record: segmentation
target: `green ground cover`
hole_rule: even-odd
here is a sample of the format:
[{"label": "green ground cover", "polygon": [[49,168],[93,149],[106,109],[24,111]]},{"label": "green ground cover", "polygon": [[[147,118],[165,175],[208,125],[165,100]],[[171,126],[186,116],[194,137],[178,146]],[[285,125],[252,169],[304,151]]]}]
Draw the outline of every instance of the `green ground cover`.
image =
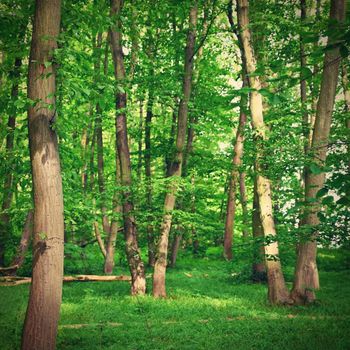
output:
[{"label": "green ground cover", "polygon": [[[175,269],[169,269],[167,280],[169,297],[165,300],[155,300],[150,296],[134,298],[129,296],[129,286],[127,282],[77,282],[64,284],[57,348],[62,349],[125,349],[136,350],[157,349],[161,350],[180,349],[342,349],[350,349],[350,305],[349,300],[350,292],[349,255],[335,250],[324,250],[319,253],[320,276],[322,287],[318,294],[318,302],[314,305],[306,307],[271,307],[266,302],[266,286],[261,284],[253,284],[240,272],[245,269],[242,263],[229,264],[219,258],[218,253],[199,259],[181,257]],[[18,349],[29,290],[28,284],[14,287],[0,287],[1,308],[0,313],[0,346],[2,350]],[[285,266],[287,281],[291,280],[292,267]],[[118,274],[127,272],[117,267]]]}]

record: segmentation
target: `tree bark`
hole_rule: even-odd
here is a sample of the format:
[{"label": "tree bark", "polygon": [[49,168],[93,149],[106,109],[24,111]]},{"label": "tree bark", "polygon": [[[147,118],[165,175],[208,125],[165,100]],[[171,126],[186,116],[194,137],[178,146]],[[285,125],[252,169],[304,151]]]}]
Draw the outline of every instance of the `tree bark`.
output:
[{"label": "tree bark", "polygon": [[[13,171],[6,171],[3,188],[3,197],[1,209],[0,222],[0,266],[4,266],[5,250],[5,246],[10,227],[10,216],[8,212],[11,206],[13,195]],[[14,136],[16,121],[16,107],[11,112],[8,119],[6,141],[6,147],[5,145],[6,153],[5,158],[7,167],[11,170],[13,162],[13,156]],[[12,75],[13,83],[11,93],[11,99],[15,102],[18,97],[20,70],[22,63],[21,58],[15,58],[14,67]]]},{"label": "tree bark", "polygon": [[55,349],[57,329],[62,295],[64,227],[62,183],[57,138],[53,125],[56,116],[55,105],[56,79],[55,68],[53,60],[53,51],[57,46],[57,39],[60,30],[61,0],[36,0],[34,21],[29,65],[28,88],[28,98],[36,103],[28,110],[30,156],[32,168],[34,207],[33,277],[22,337],[22,349],[42,350]]},{"label": "tree bark", "polygon": [[260,217],[259,199],[257,189],[257,182],[254,178],[253,210],[252,215],[252,227],[254,243],[253,252],[252,278],[256,282],[261,282],[266,281],[265,251],[264,246],[264,234]]},{"label": "tree bark", "polygon": [[[320,222],[318,216],[321,207],[320,200],[316,195],[319,190],[324,187],[325,175],[323,168],[326,162],[328,142],[331,125],[331,120],[335,97],[339,70],[339,66],[341,59],[339,45],[326,51],[324,59],[321,86],[319,98],[317,105],[315,124],[309,156],[311,163],[322,169],[321,173],[314,173],[308,168],[306,173],[305,186],[306,205],[302,225],[303,226],[310,229],[310,235],[307,240],[299,243],[298,254],[291,296],[296,303],[301,304],[313,302],[315,299],[315,292],[319,287],[319,279],[316,261],[317,247],[317,226]],[[336,33],[340,31],[339,24],[345,20],[345,0],[332,0],[331,3],[329,33]],[[328,37],[328,46],[334,45],[335,39],[331,36]]]},{"label": "tree bark", "polygon": [[[237,128],[236,137],[233,154],[232,168],[229,180],[227,199],[226,215],[224,237],[224,256],[228,261],[233,259],[232,247],[234,224],[235,216],[236,196],[236,192],[237,184],[239,184],[240,172],[239,168],[242,163],[243,150],[244,142],[244,130],[246,122],[246,115],[245,110],[247,103],[247,98],[245,94],[242,94],[240,104],[240,109],[239,124]],[[248,83],[244,73],[242,74],[243,81],[242,88],[246,87]]]},{"label": "tree bark", "polygon": [[[130,156],[127,131],[126,110],[127,97],[126,92],[119,89],[116,93],[116,140],[120,166],[121,176],[121,184],[124,188],[123,193],[123,207],[124,229],[126,241],[126,253],[132,278],[131,291],[131,295],[141,295],[145,294],[146,288],[146,284],[144,267],[138,245],[136,225],[133,211],[134,207],[131,190],[132,180],[131,171]],[[125,77],[124,59],[122,49],[122,24],[121,20],[122,0],[111,0],[111,17],[115,24],[110,30],[111,47],[114,65],[116,81],[119,86],[126,86]]]},{"label": "tree bark", "polygon": [[279,258],[279,251],[273,214],[271,195],[271,185],[269,179],[264,175],[262,162],[263,156],[263,144],[267,141],[266,130],[263,115],[263,103],[261,94],[259,92],[261,85],[259,77],[254,74],[256,70],[256,60],[253,48],[251,42],[251,32],[249,28],[248,0],[237,0],[237,6],[238,22],[241,33],[241,41],[244,54],[243,57],[250,87],[254,89],[250,95],[250,110],[252,119],[252,123],[255,134],[255,139],[257,144],[256,167],[257,172],[256,177],[261,220],[265,238],[271,239],[271,243],[265,245],[265,252],[268,281],[268,298],[271,304],[284,304],[290,302],[289,295],[285,283]]},{"label": "tree bark", "polygon": [[171,179],[169,187],[165,197],[163,219],[161,227],[160,237],[157,249],[157,255],[154,269],[153,282],[153,295],[156,297],[166,297],[165,279],[167,259],[168,242],[172,219],[172,212],[175,206],[177,187],[174,180],[181,176],[185,142],[187,128],[188,110],[188,103],[191,95],[193,64],[193,57],[195,48],[195,44],[197,17],[197,4],[194,0],[190,11],[189,28],[187,38],[183,85],[183,96],[179,106],[178,119],[178,125],[176,143],[176,154],[169,170],[169,176]]}]

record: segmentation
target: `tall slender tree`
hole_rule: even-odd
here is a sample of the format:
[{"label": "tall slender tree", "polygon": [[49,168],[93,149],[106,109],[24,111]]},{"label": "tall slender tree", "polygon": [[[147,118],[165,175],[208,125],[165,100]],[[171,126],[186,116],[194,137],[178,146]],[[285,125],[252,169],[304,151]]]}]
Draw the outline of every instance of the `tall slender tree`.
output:
[{"label": "tall slender tree", "polygon": [[126,117],[127,95],[122,86],[126,87],[126,77],[124,65],[124,59],[122,47],[122,29],[121,13],[123,5],[122,0],[111,0],[111,10],[110,14],[114,24],[110,30],[110,36],[111,48],[114,65],[115,75],[117,87],[116,98],[116,141],[117,153],[116,157],[119,157],[120,170],[121,176],[121,185],[124,187],[123,192],[123,207],[124,229],[126,244],[126,253],[132,278],[131,289],[131,295],[141,295],[145,293],[146,289],[146,283],[144,265],[142,261],[137,239],[137,232],[134,214],[134,206],[131,189],[132,181],[129,146],[128,143],[127,122]]},{"label": "tall slender tree", "polygon": [[22,337],[22,349],[31,350],[55,349],[56,337],[62,293],[64,228],[62,183],[57,138],[54,127],[57,112],[55,106],[56,80],[54,51],[57,47],[57,40],[60,30],[61,0],[36,0],[32,39],[29,62],[28,89],[28,97],[33,103],[28,112],[30,154],[32,170],[34,205],[34,230],[32,282]]},{"label": "tall slender tree", "polygon": [[306,206],[302,222],[302,226],[311,230],[308,239],[299,243],[297,261],[294,278],[293,288],[291,294],[293,300],[297,303],[307,303],[315,301],[315,292],[319,287],[319,278],[316,260],[317,246],[317,226],[320,223],[318,213],[320,210],[320,200],[317,196],[318,191],[323,188],[325,180],[325,173],[324,168],[327,156],[327,150],[333,110],[341,58],[339,45],[337,45],[341,31],[341,24],[345,18],[346,0],[332,0],[331,2],[329,27],[328,48],[325,53],[323,65],[322,79],[319,97],[317,105],[315,123],[309,157],[313,166],[321,170],[313,172],[309,165],[305,175],[305,186]]},{"label": "tall slender tree", "polygon": [[156,297],[166,297],[165,277],[166,273],[168,244],[169,236],[172,220],[172,212],[175,206],[177,187],[175,182],[181,175],[183,162],[185,142],[187,129],[188,109],[188,105],[191,94],[192,83],[193,65],[195,50],[195,45],[197,18],[197,2],[193,1],[190,9],[189,24],[185,54],[184,74],[183,83],[183,95],[179,105],[176,144],[176,153],[171,163],[169,170],[169,176],[171,180],[170,185],[166,194],[164,204],[164,210],[159,241],[158,243],[156,260],[154,269],[153,282],[153,295]]},{"label": "tall slender tree", "polygon": [[268,298],[271,304],[284,304],[290,302],[289,294],[286,287],[279,257],[279,250],[276,233],[273,211],[270,180],[265,175],[263,169],[264,144],[267,140],[266,128],[263,115],[263,103],[262,96],[259,91],[261,88],[261,83],[259,77],[255,74],[256,70],[256,59],[253,47],[251,41],[251,30],[249,26],[249,21],[248,0],[237,0],[237,6],[238,22],[243,51],[243,58],[248,78],[249,85],[252,90],[250,94],[250,110],[257,148],[256,161],[256,177],[261,221],[265,238],[272,241],[265,245],[266,264],[268,281]]}]

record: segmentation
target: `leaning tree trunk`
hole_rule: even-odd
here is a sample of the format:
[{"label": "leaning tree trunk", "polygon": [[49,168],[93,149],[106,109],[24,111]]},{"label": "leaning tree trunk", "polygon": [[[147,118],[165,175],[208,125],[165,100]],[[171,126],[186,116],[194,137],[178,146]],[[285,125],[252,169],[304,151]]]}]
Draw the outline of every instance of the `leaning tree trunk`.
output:
[{"label": "leaning tree trunk", "polygon": [[325,177],[325,173],[322,169],[325,165],[329,135],[331,126],[331,120],[335,97],[339,70],[339,66],[341,59],[339,47],[334,45],[336,38],[332,37],[333,33],[338,33],[340,29],[339,24],[345,20],[345,0],[332,0],[331,3],[328,45],[333,48],[327,50],[324,58],[322,78],[320,93],[317,105],[315,124],[309,156],[311,163],[321,169],[322,172],[313,173],[308,167],[305,179],[305,189],[306,205],[302,222],[302,226],[311,229],[308,240],[299,243],[297,262],[295,271],[293,287],[291,296],[296,303],[301,304],[313,302],[315,299],[315,292],[319,287],[319,279],[316,261],[317,245],[317,227],[320,222],[318,216],[321,207],[320,200],[317,196],[317,192],[324,186]]},{"label": "leaning tree trunk", "polygon": [[34,230],[32,282],[22,337],[22,349],[44,350],[55,349],[57,329],[62,295],[64,227],[62,183],[57,138],[53,125],[55,121],[56,113],[55,105],[56,79],[53,52],[57,45],[57,39],[60,29],[61,0],[37,0],[36,5],[29,63],[28,96],[31,101],[35,101],[35,105],[28,109],[30,156],[32,169],[34,204]]},{"label": "leaning tree trunk", "polygon": [[[228,260],[232,260],[233,258],[232,248],[233,234],[235,216],[236,198],[236,194],[237,184],[239,184],[240,172],[239,168],[242,163],[243,150],[244,142],[244,130],[246,122],[246,115],[245,110],[247,102],[247,97],[243,94],[241,98],[240,105],[240,109],[239,124],[237,128],[236,137],[233,154],[232,167],[230,175],[228,188],[227,199],[226,215],[224,237],[224,257]],[[248,85],[244,72],[243,74],[243,80],[242,89]]]},{"label": "leaning tree trunk", "polygon": [[290,302],[288,291],[286,287],[279,258],[279,251],[273,214],[273,210],[271,197],[271,185],[269,180],[263,172],[263,164],[261,164],[264,152],[263,153],[264,144],[267,140],[266,131],[263,115],[263,103],[261,94],[259,92],[261,85],[259,77],[254,74],[256,70],[256,60],[253,48],[251,42],[251,33],[249,27],[248,0],[237,0],[237,6],[238,22],[241,33],[240,37],[243,54],[244,65],[248,76],[249,85],[253,90],[250,95],[250,110],[252,119],[252,123],[255,133],[255,139],[257,144],[256,167],[257,172],[256,177],[261,220],[265,238],[273,241],[265,246],[266,265],[268,280],[268,298],[271,304],[284,304]]},{"label": "leaning tree trunk", "polygon": [[[3,199],[1,208],[0,223],[0,266],[4,266],[5,249],[5,245],[9,229],[10,220],[10,216],[7,212],[10,208],[12,202],[13,194],[13,171],[8,171],[5,175],[3,190]],[[6,146],[6,158],[7,167],[11,169],[11,165],[13,162],[13,156],[14,136],[16,120],[16,108],[13,108],[9,116],[8,121],[7,127]],[[18,97],[20,70],[22,63],[21,58],[16,58],[15,60],[13,73],[12,74],[12,78],[14,79],[12,88],[11,93],[11,99],[13,100],[13,104]]]},{"label": "leaning tree trunk", "polygon": [[190,10],[189,26],[186,49],[183,85],[183,96],[179,106],[178,119],[178,126],[176,142],[176,153],[169,170],[170,184],[165,197],[163,218],[158,246],[153,278],[153,295],[156,297],[166,297],[165,279],[167,260],[167,256],[169,233],[172,221],[172,214],[175,204],[177,187],[175,182],[181,175],[187,127],[188,111],[188,105],[191,93],[193,66],[195,44],[197,17],[197,2],[193,0],[193,4]]},{"label": "leaning tree trunk", "polygon": [[9,267],[4,268],[0,268],[0,274],[3,274],[7,276],[15,276],[17,271],[22,265],[25,259],[25,256],[29,246],[30,241],[33,231],[33,210],[29,210],[25,222],[22,233],[21,239],[15,255]]},{"label": "leaning tree trunk", "polygon": [[[142,261],[137,239],[137,233],[135,219],[133,212],[134,207],[131,190],[132,180],[131,172],[130,155],[128,141],[126,115],[126,107],[127,97],[126,92],[119,89],[116,94],[116,139],[121,175],[121,185],[124,187],[123,192],[123,207],[124,229],[126,241],[126,253],[132,278],[131,289],[131,295],[141,295],[145,293],[146,289],[146,283],[144,265]],[[119,86],[125,85],[125,76],[124,59],[122,49],[122,24],[121,20],[122,0],[111,0],[111,17],[115,24],[110,30],[111,49],[114,63],[116,82]]]}]

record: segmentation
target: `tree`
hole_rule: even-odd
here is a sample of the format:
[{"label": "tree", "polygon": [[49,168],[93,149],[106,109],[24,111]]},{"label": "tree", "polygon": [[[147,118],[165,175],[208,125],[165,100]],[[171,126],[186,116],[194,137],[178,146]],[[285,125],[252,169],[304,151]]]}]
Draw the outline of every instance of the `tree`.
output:
[{"label": "tree", "polygon": [[294,301],[299,304],[308,303],[315,301],[315,290],[319,288],[319,278],[316,260],[317,246],[317,226],[320,222],[318,215],[320,208],[320,200],[317,194],[323,188],[325,180],[325,172],[324,168],[327,155],[328,140],[331,126],[331,120],[335,97],[341,58],[338,40],[341,32],[339,27],[345,18],[345,0],[332,0],[331,3],[329,29],[328,48],[325,53],[323,67],[321,87],[317,106],[315,124],[312,139],[311,148],[309,152],[310,164],[307,169],[305,179],[305,184],[306,206],[302,223],[302,227],[308,229],[310,233],[308,237],[300,242],[298,248],[298,255],[294,278],[293,288],[291,294]]},{"label": "tree", "polygon": [[131,170],[126,117],[126,110],[127,96],[125,90],[125,74],[124,61],[122,47],[122,24],[121,20],[122,0],[111,0],[111,18],[116,22],[110,29],[110,35],[112,55],[114,63],[115,75],[117,85],[116,100],[116,136],[117,156],[119,159],[121,178],[121,184],[124,188],[123,193],[123,207],[124,229],[126,241],[126,252],[132,279],[131,290],[131,295],[141,295],[145,293],[146,289],[146,284],[144,267],[138,245],[136,224],[133,211],[134,207],[131,190],[132,182]]},{"label": "tree", "polygon": [[175,205],[177,188],[174,180],[181,176],[187,127],[188,111],[188,105],[191,94],[193,66],[195,45],[197,17],[197,4],[194,0],[190,9],[189,24],[189,28],[187,38],[187,43],[185,53],[185,59],[183,85],[183,95],[179,105],[176,144],[176,153],[169,169],[170,186],[165,196],[163,220],[162,221],[160,236],[157,249],[157,253],[153,277],[153,295],[156,297],[166,297],[165,279],[167,260],[168,239],[172,221],[172,211]]},{"label": "tree", "polygon": [[62,184],[57,138],[55,128],[56,110],[55,106],[56,80],[54,51],[57,47],[57,39],[60,30],[61,0],[36,0],[34,22],[29,62],[28,85],[28,97],[32,102],[32,106],[28,109],[30,154],[32,169],[34,208],[33,274],[31,288],[22,337],[22,349],[44,350],[55,349],[57,328],[62,294],[64,228]]},{"label": "tree", "polygon": [[248,0],[237,0],[237,5],[238,23],[241,34],[242,46],[244,54],[243,58],[247,72],[249,85],[252,90],[250,94],[250,109],[255,138],[257,144],[256,165],[256,172],[257,190],[259,202],[261,222],[265,238],[268,242],[265,246],[265,255],[268,283],[268,297],[271,304],[282,304],[289,303],[289,297],[284,278],[279,257],[279,251],[274,220],[271,193],[271,186],[270,181],[264,173],[263,163],[264,151],[264,143],[267,142],[267,132],[263,116],[263,105],[262,96],[259,91],[261,88],[260,78],[255,74],[256,68],[256,60],[253,48],[251,42],[251,31],[249,27]]}]

